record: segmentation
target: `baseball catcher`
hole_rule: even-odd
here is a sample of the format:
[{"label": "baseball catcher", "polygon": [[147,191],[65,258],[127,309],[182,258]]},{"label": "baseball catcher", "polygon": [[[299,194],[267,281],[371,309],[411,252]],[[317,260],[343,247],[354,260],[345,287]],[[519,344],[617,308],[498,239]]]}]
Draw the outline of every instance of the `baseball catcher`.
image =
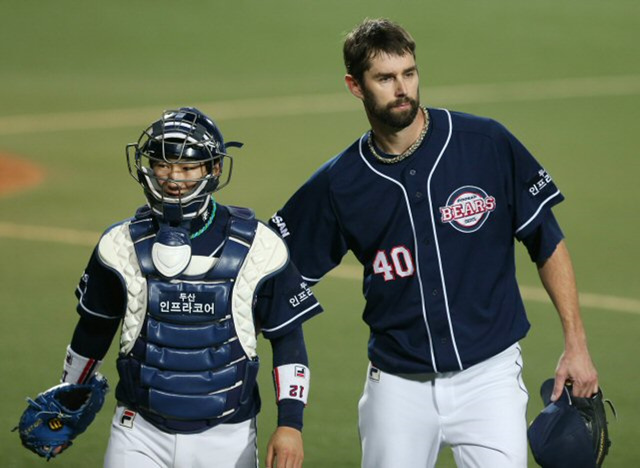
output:
[{"label": "baseball catcher", "polygon": [[546,406],[531,424],[528,430],[529,443],[535,459],[543,468],[592,468],[601,467],[611,444],[608,432],[608,424],[604,404],[605,400],[610,406],[615,416],[615,410],[610,401],[604,399],[601,389],[589,398],[573,397],[571,385],[565,387],[563,393],[557,401],[551,403],[550,398],[555,379],[549,379],[542,384],[540,391],[542,399]]},{"label": "baseball catcher", "polygon": [[215,466],[219,468],[255,468],[257,456],[256,418],[262,403],[256,379],[260,362],[256,347],[258,332],[271,342],[278,422],[267,447],[266,466],[300,466],[303,458],[303,412],[309,394],[310,372],[301,324],[323,310],[290,258],[284,241],[248,208],[223,205],[213,195],[230,181],[233,159],[227,148],[241,148],[242,142],[225,141],[216,123],[196,108],[186,107],[167,111],[143,130],[137,141],[125,147],[129,172],[142,189],[147,201],[133,216],[110,226],[103,234],[93,252],[76,288],[78,321],[64,361],[62,383],[30,401],[19,427],[23,445],[49,460],[70,446],[72,439],[86,429],[105,399],[106,381],[96,375],[119,330],[118,379],[114,393],[117,402],[104,461],[105,468],[138,467]]},{"label": "baseball catcher", "polygon": [[14,430],[18,430],[23,446],[48,460],[54,457],[72,445],[72,441],[79,435],[85,431],[103,405],[108,388],[107,379],[97,373],[84,384],[77,384],[63,383],[53,387],[39,394],[35,399],[27,398],[28,406],[21,416],[19,424]]}]

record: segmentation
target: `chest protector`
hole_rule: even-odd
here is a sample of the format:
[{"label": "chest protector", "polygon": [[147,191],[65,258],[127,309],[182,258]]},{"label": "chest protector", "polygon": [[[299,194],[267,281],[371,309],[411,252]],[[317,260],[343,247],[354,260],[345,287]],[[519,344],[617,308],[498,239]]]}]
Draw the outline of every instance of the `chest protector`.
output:
[{"label": "chest protector", "polygon": [[257,345],[253,314],[253,304],[257,289],[264,280],[280,271],[288,262],[288,252],[282,240],[266,226],[255,220],[249,210],[229,208],[231,214],[227,228],[227,237],[219,257],[192,256],[186,271],[171,279],[162,278],[154,265],[151,252],[155,238],[155,228],[151,219],[134,220],[117,226],[106,233],[100,241],[98,252],[102,262],[120,275],[127,292],[126,310],[124,315],[117,366],[120,378],[116,393],[117,399],[140,412],[157,427],[170,432],[199,432],[228,420],[244,402],[252,398],[258,369]]}]

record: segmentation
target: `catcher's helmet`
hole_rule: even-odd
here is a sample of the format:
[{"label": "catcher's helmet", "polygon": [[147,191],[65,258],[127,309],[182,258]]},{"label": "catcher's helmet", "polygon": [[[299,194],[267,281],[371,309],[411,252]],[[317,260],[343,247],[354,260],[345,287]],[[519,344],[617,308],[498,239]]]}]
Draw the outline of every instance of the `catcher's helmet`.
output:
[{"label": "catcher's helmet", "polygon": [[[598,433],[595,422],[590,420],[579,404],[585,398],[576,398],[571,395],[571,388],[566,386],[557,401],[551,403],[550,399],[554,384],[554,379],[548,379],[541,386],[540,393],[545,407],[529,426],[528,431],[528,438],[532,453],[538,464],[544,468],[595,468],[600,466],[610,443],[606,434],[602,436]],[[600,391],[595,397],[601,397]],[[603,437],[602,442],[598,439]]]},{"label": "catcher's helmet", "polygon": [[[194,107],[183,107],[177,110],[168,110],[164,112],[161,119],[153,123],[143,131],[137,142],[127,145],[126,150],[129,171],[132,176],[143,188],[150,207],[155,215],[172,224],[192,219],[202,214],[208,205],[211,194],[227,185],[231,177],[233,161],[227,152],[226,147],[242,147],[241,143],[231,142],[225,143],[222,135],[214,121]],[[221,179],[224,164],[226,177]],[[223,164],[225,157],[227,162]]]}]

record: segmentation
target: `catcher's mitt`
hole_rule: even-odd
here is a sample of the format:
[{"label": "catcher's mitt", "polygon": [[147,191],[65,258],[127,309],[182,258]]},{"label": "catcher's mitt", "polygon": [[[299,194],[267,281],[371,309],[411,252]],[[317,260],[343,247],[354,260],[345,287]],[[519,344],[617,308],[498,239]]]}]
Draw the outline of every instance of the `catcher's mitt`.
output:
[{"label": "catcher's mitt", "polygon": [[572,397],[571,386],[566,386],[560,398],[555,402],[549,402],[555,379],[549,379],[542,384],[540,394],[546,406],[531,424],[528,430],[529,441],[535,460],[543,467],[548,468],[561,467],[600,468],[611,444],[608,432],[608,424],[604,405],[605,401],[610,405],[615,416],[615,409],[609,400],[604,400],[601,389],[589,398]]},{"label": "catcher's mitt", "polygon": [[54,457],[73,444],[72,440],[80,434],[85,431],[103,405],[108,388],[107,379],[97,373],[84,384],[74,384],[64,383],[53,387],[39,394],[35,400],[27,398],[28,406],[21,416],[18,426],[12,430],[18,430],[23,446],[48,460]]}]

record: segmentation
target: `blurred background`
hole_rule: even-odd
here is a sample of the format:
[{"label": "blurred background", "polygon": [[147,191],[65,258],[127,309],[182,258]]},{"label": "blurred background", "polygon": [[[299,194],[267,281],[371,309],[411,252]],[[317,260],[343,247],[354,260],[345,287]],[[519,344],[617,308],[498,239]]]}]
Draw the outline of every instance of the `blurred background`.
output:
[{"label": "blurred background", "polygon": [[[20,446],[18,435],[9,433],[26,405],[23,399],[56,384],[76,320],[74,289],[100,233],[111,224],[130,216],[144,201],[141,190],[127,173],[124,147],[166,108],[195,105],[218,121],[226,139],[243,141],[246,147],[234,151],[233,182],[216,196],[221,203],[252,207],[266,220],[320,164],[340,151],[369,129],[361,105],[343,86],[342,42],[345,33],[364,18],[386,16],[406,27],[416,39],[423,104],[493,117],[507,126],[544,165],[568,199],[555,209],[574,259],[591,351],[606,396],[615,402],[619,419],[609,418],[613,445],[606,467],[640,466],[638,393],[640,389],[637,336],[640,331],[640,297],[637,199],[639,164],[637,142],[640,101],[640,4],[636,0],[486,1],[380,0],[187,1],[40,2],[0,0],[0,304],[3,318],[0,367],[2,378],[0,458],[4,467],[31,467],[44,462]],[[356,408],[365,378],[367,330],[361,319],[360,267],[352,256],[314,290],[327,311],[304,326],[314,379],[304,427],[306,467],[358,467],[360,458]],[[524,341],[526,383],[530,392],[529,421],[540,411],[539,385],[552,375],[564,344],[555,309],[544,299],[535,268],[519,245],[518,272],[533,330]],[[114,402],[113,391],[103,411],[70,450],[52,462],[65,467],[101,466]],[[261,339],[263,411],[259,418],[261,460],[275,421],[268,343]],[[114,345],[103,370],[113,385],[117,382]],[[449,450],[443,451],[438,467],[454,466]]]}]

